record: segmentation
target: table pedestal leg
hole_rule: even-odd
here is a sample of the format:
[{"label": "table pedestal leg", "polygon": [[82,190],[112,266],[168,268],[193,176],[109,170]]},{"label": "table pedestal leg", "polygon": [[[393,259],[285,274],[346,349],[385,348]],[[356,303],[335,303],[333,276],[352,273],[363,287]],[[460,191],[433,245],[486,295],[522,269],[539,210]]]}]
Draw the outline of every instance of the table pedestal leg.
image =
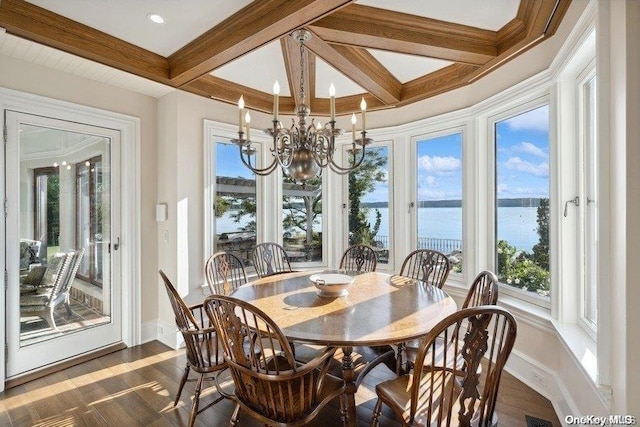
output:
[{"label": "table pedestal leg", "polygon": [[406,343],[400,343],[397,345],[396,360],[396,375],[399,376],[403,374],[408,372],[408,366],[404,366],[405,360],[405,355]]},{"label": "table pedestal leg", "polygon": [[357,390],[356,380],[354,370],[352,355],[353,347],[343,347],[342,371],[344,379],[346,383],[346,389],[344,394],[341,398],[342,405],[341,412],[342,420],[344,426],[352,427],[356,427],[356,411],[355,394]]}]

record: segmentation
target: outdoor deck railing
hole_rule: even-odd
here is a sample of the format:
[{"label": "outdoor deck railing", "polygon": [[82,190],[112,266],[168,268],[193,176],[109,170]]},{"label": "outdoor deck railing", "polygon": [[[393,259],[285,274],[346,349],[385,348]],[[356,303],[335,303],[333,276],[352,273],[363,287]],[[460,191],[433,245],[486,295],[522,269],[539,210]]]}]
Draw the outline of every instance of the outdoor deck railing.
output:
[{"label": "outdoor deck railing", "polygon": [[[418,237],[418,249],[429,249],[444,253],[445,254],[450,254],[456,251],[462,251],[462,240],[458,239],[446,239],[426,237]],[[389,236],[377,235],[374,239],[377,247],[389,249],[390,248],[389,241]]]}]

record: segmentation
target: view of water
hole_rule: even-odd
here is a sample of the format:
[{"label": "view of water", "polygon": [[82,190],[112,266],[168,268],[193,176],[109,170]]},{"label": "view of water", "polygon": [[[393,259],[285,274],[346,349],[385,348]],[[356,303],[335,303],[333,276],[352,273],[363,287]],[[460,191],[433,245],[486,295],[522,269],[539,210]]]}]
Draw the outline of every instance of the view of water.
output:
[{"label": "view of water", "polygon": [[[498,207],[499,226],[498,231],[498,239],[507,241],[518,249],[530,252],[539,239],[537,232],[537,207]],[[462,239],[462,208],[420,208],[418,215],[418,236],[443,239]],[[228,212],[222,218],[217,219],[217,234],[223,233],[236,232],[250,221],[248,217],[238,224],[231,219],[232,212]],[[381,214],[381,223],[379,235],[389,236],[389,215],[388,208],[377,208]],[[369,212],[369,219],[373,225],[376,217],[375,209],[371,208]]]}]

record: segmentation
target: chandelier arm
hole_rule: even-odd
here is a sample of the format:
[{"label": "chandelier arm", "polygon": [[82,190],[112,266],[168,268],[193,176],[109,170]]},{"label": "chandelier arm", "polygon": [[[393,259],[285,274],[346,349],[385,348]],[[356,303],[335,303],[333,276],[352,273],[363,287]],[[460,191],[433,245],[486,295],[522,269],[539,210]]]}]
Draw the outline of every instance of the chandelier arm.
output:
[{"label": "chandelier arm", "polygon": [[332,160],[330,164],[331,169],[335,172],[339,174],[345,174],[350,172],[358,168],[362,163],[365,157],[366,146],[362,146],[360,158],[356,161],[355,153],[354,156],[354,163],[348,167],[344,167],[337,164]]},{"label": "chandelier arm", "polygon": [[[288,168],[290,166],[292,159],[292,154],[294,150],[290,147],[285,148],[286,145],[292,145],[291,136],[285,133],[278,136],[273,136],[273,148],[270,149],[274,157],[274,162],[284,169]],[[289,161],[287,162],[283,160],[284,154],[287,151]],[[278,148],[278,142],[281,142],[281,149]],[[288,139],[289,144],[285,143]]]},{"label": "chandelier arm", "polygon": [[242,150],[244,146],[239,146],[239,151],[241,160],[245,166],[251,170],[254,173],[261,176],[265,176],[269,174],[274,171],[277,166],[277,161],[276,163],[275,158],[268,167],[260,169],[255,167],[251,165],[250,159],[250,155],[247,154],[246,160]]}]

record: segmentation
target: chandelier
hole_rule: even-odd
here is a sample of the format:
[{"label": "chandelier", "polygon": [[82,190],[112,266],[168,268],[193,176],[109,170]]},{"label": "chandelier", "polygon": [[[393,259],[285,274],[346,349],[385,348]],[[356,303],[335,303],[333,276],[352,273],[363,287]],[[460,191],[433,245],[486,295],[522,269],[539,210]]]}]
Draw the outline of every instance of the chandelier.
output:
[{"label": "chandelier", "polygon": [[335,89],[332,83],[329,89],[330,101],[330,121],[323,126],[313,118],[309,124],[310,109],[305,103],[304,76],[304,43],[311,39],[311,33],[305,29],[294,31],[290,36],[299,43],[300,57],[300,90],[299,103],[295,110],[298,122],[293,117],[291,128],[284,128],[279,120],[279,85],[276,80],[273,88],[274,100],[272,127],[264,130],[272,139],[271,153],[274,157],[270,165],[264,168],[258,168],[252,158],[256,151],[250,138],[250,116],[248,112],[244,115],[244,100],[242,95],[238,103],[239,113],[239,123],[238,138],[231,141],[238,145],[241,159],[244,165],[256,174],[264,176],[270,174],[280,166],[286,176],[299,184],[305,184],[308,180],[321,175],[323,169],[327,167],[339,174],[346,174],[360,166],[365,156],[365,147],[373,141],[366,137],[365,117],[366,111],[366,103],[363,97],[360,105],[361,111],[361,131],[356,134],[356,116],[353,112],[351,119],[351,146],[348,152],[349,160],[346,166],[339,165],[334,157],[336,149],[336,137],[343,135],[343,130],[336,127],[335,112]]}]

